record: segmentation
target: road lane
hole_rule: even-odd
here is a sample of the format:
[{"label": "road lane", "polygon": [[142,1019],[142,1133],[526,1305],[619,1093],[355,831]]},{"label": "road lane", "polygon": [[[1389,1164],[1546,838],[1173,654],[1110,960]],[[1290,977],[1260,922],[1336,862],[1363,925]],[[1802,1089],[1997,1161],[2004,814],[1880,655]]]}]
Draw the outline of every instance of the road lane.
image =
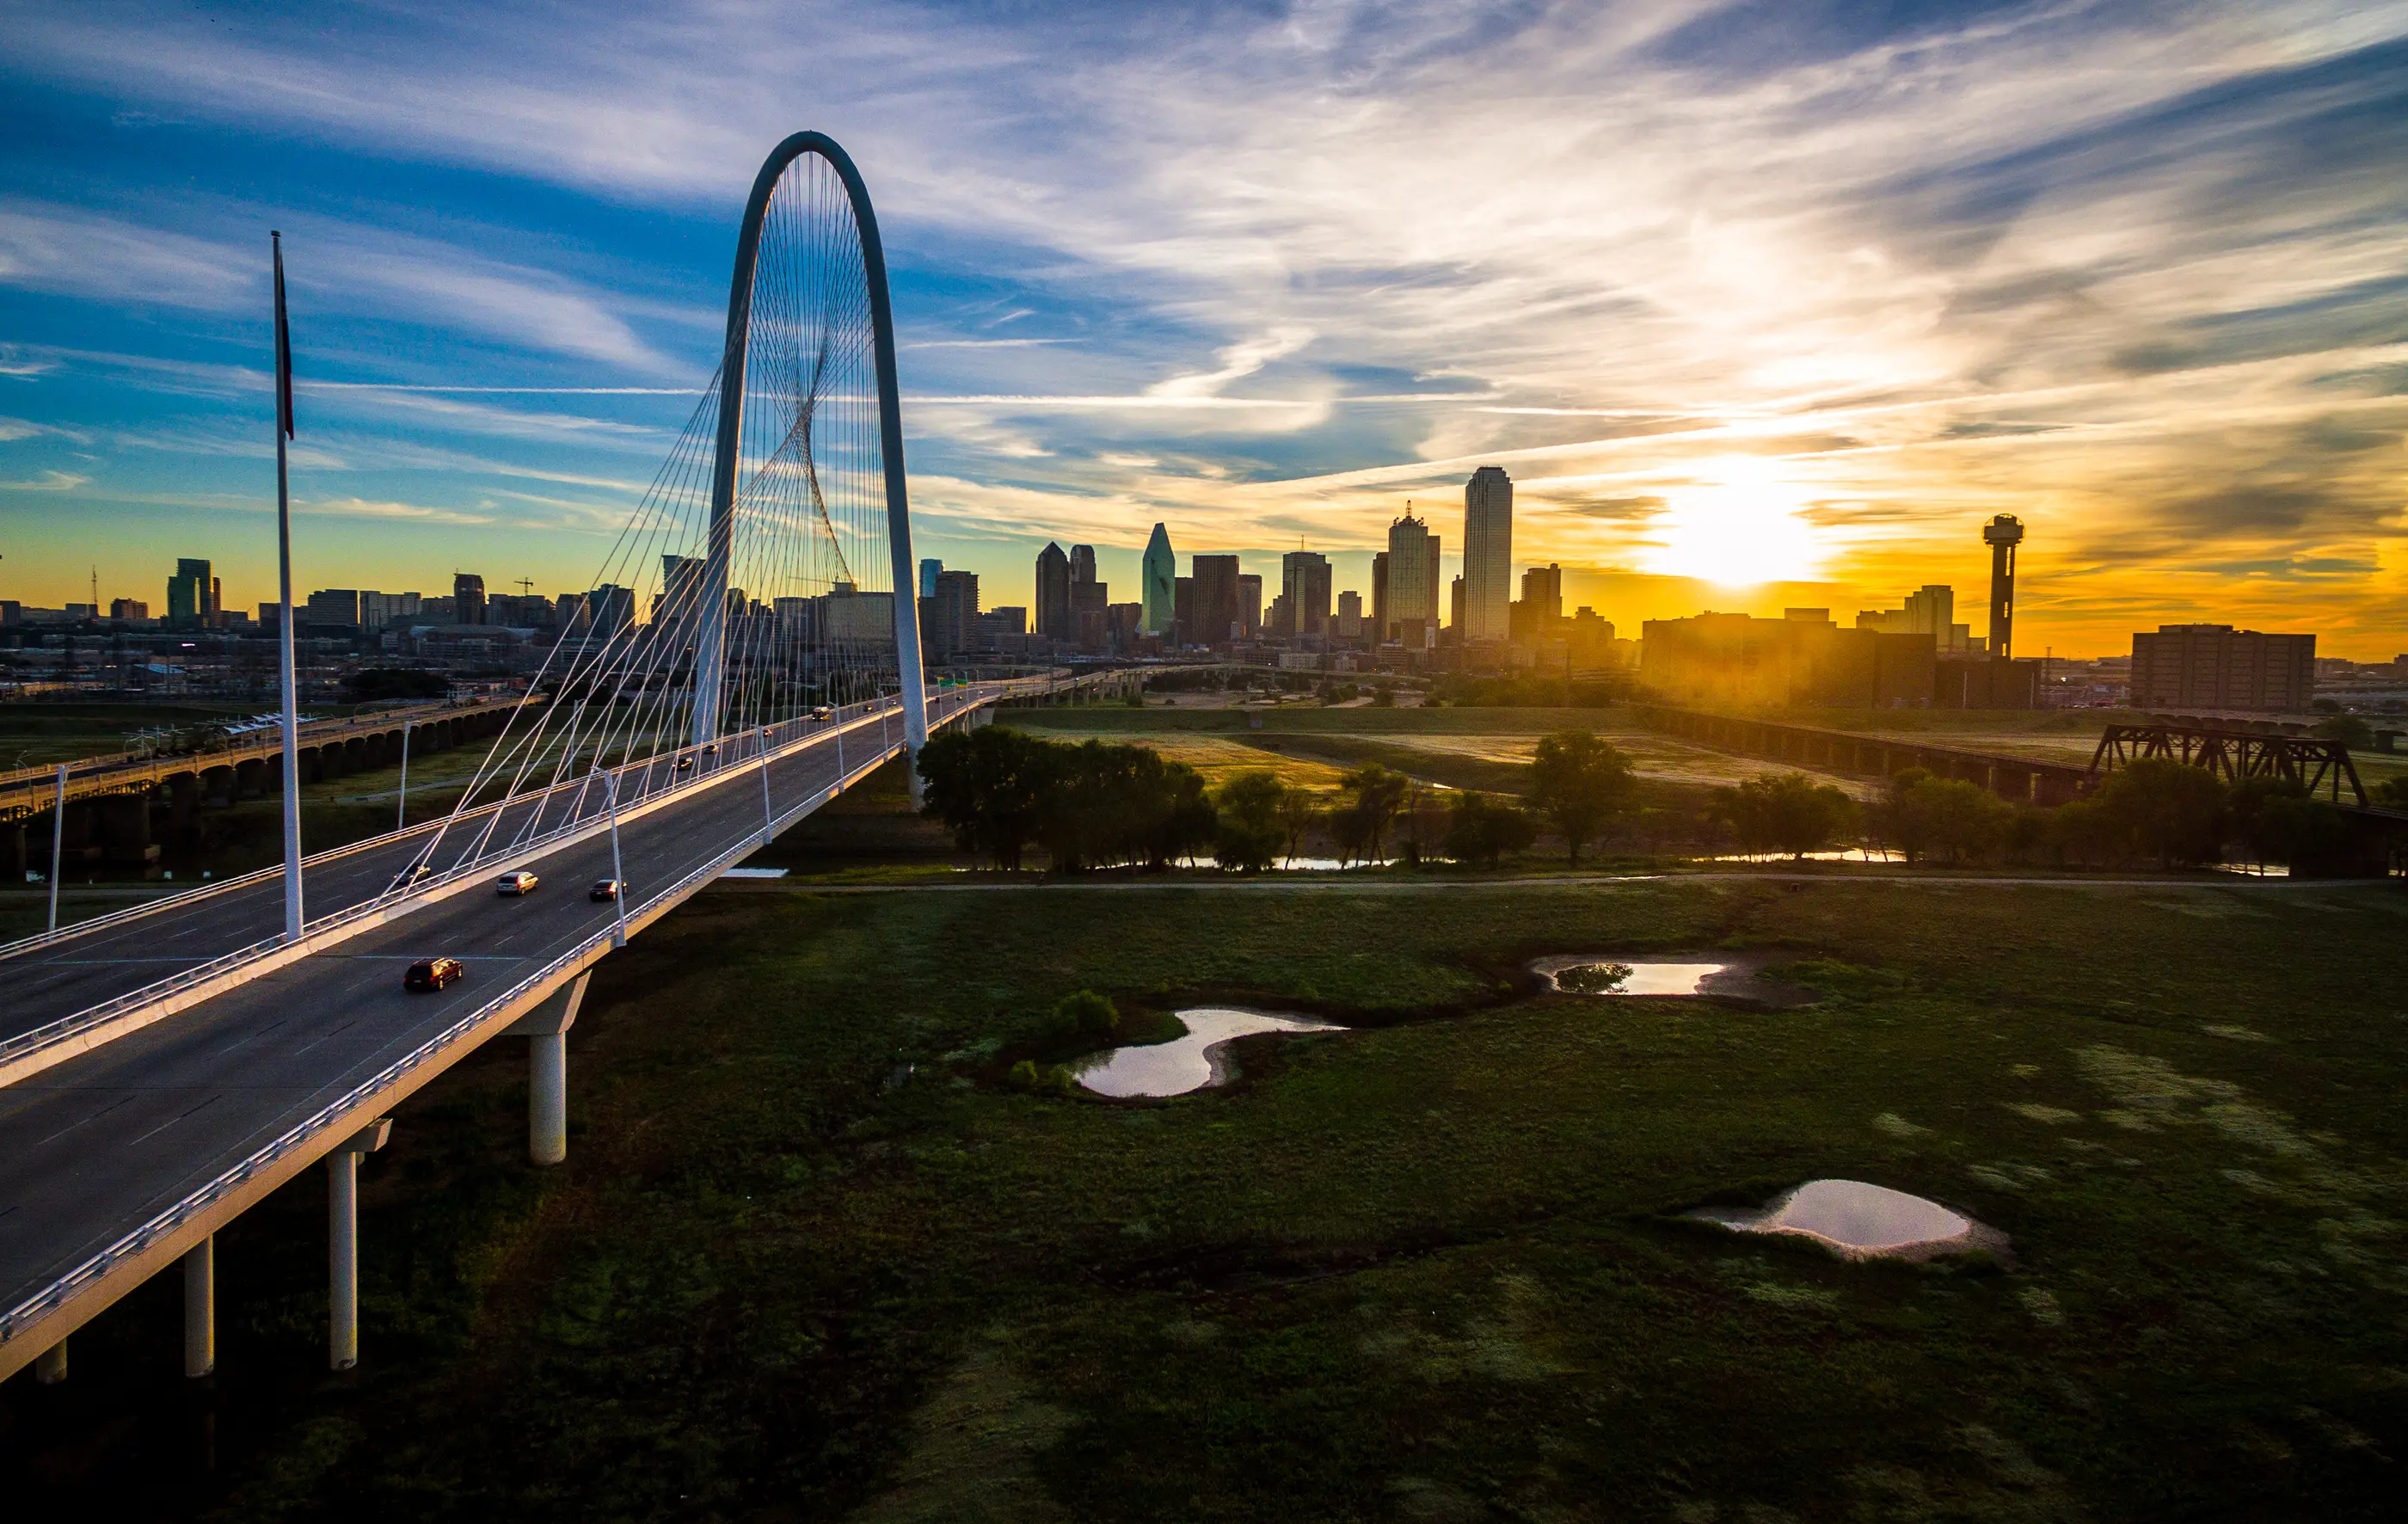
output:
[{"label": "road lane", "polygon": [[[281,874],[239,887],[194,898],[188,905],[168,901],[129,920],[68,935],[0,960],[7,999],[0,1007],[0,1041],[29,1032],[281,933],[283,913]],[[304,868],[304,901],[312,921],[375,899],[444,827],[440,821],[427,823],[406,836]],[[535,811],[548,807],[543,799],[522,799],[506,806],[492,839],[505,842],[519,835]],[[473,820],[466,832],[453,826],[436,859],[439,870],[483,827]],[[724,767],[750,771],[752,766],[733,754],[745,738],[735,737],[722,755]],[[558,826],[579,791],[568,788],[543,824]],[[581,801],[588,819],[602,808],[599,789]],[[622,810],[638,803],[623,782]],[[805,750],[834,749],[824,737]],[[624,770],[640,776],[646,765],[638,762]],[[813,728],[833,731],[837,720]],[[858,707],[843,718],[860,717]]]}]

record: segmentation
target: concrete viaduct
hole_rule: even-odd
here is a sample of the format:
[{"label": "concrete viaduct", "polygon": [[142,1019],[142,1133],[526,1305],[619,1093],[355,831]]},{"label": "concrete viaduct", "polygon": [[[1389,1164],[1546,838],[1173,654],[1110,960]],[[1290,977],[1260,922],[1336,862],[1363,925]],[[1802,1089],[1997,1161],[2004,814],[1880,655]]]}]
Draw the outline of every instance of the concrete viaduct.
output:
[{"label": "concrete viaduct", "polygon": [[1633,710],[1652,730],[1701,746],[1837,774],[1885,779],[1909,768],[1920,768],[1939,777],[1970,781],[2010,801],[2051,806],[2067,802],[2086,792],[2096,781],[2091,769],[2079,764],[2048,762],[1926,743],[1908,737],[1869,736],[1795,724],[1730,716],[1658,705],[1637,705]]},{"label": "concrete viaduct", "polygon": [[[102,757],[68,764],[63,848],[64,863],[137,867],[159,856],[159,839],[183,840],[195,829],[199,810],[229,808],[238,800],[273,797],[281,792],[281,732],[271,726],[241,737],[231,746],[201,753],[144,757]],[[423,707],[304,724],[298,734],[299,772],[305,784],[396,766],[406,743],[412,757],[486,740],[499,732],[524,700],[514,696],[457,705]],[[0,772],[0,883],[23,884],[28,869],[46,872],[59,784],[56,765]]]}]

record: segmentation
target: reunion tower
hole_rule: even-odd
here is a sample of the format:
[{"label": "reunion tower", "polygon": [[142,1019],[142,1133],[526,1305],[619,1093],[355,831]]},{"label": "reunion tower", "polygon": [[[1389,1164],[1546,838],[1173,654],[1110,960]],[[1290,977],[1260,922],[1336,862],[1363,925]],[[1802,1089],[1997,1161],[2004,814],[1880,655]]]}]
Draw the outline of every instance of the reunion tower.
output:
[{"label": "reunion tower", "polygon": [[1992,549],[1989,637],[1990,654],[1993,660],[2005,660],[2011,657],[2011,645],[2015,554],[2026,529],[2014,515],[2000,513],[1985,526],[1982,537]]}]

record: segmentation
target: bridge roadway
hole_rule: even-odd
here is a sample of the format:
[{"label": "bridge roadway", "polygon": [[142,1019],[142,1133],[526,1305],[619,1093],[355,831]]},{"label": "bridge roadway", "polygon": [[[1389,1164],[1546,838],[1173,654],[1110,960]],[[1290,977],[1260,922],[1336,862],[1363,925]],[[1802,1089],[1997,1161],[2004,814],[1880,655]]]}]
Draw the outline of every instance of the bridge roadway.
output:
[{"label": "bridge roadway", "polygon": [[[588,947],[587,967],[608,948],[615,907],[587,899],[588,885],[612,870],[608,831],[544,850],[490,859],[490,870],[524,866],[541,875],[541,887],[524,899],[497,898],[488,878],[0,1089],[0,1378],[14,1371],[338,1142],[357,1120],[325,1112],[514,989],[515,1001],[423,1071],[362,1099],[358,1117],[373,1117],[567,982],[573,968],[535,992],[525,983]],[[738,757],[710,781],[620,827],[631,928],[650,921],[750,851],[765,827],[760,766]],[[201,956],[259,927],[262,910],[247,893],[132,922],[86,946],[79,963],[50,955],[46,1010]],[[774,758],[767,771],[774,814],[797,818],[839,783],[838,736],[827,728]],[[261,1165],[258,1180],[141,1244],[126,1235],[172,1213],[312,1118],[324,1118],[318,1143]],[[873,722],[847,727],[843,774],[857,779],[898,751],[902,726]],[[329,875],[348,894],[374,893],[408,856],[411,843],[395,841]],[[467,976],[441,993],[408,994],[400,978],[409,960],[438,954],[462,958]],[[933,726],[999,696],[1001,685],[930,697]],[[61,1293],[62,1277],[85,1279]]]},{"label": "bridge roadway", "polygon": [[[283,927],[282,873],[272,870],[221,889],[168,899],[109,918],[87,929],[66,927],[56,937],[0,956],[8,998],[0,1016],[0,1044],[280,934]],[[309,858],[303,869],[305,912],[312,924],[379,898],[444,825],[437,821]],[[566,803],[529,796],[480,814],[468,834],[453,825],[436,866],[482,828],[486,813],[501,814],[491,839],[509,841],[539,810],[556,821]],[[640,763],[622,769],[622,809],[633,808],[636,780],[647,770]],[[600,789],[590,790],[584,806],[589,813],[602,804]],[[857,706],[845,711],[844,721],[873,712]],[[671,764],[663,762],[651,769],[657,783]],[[722,765],[742,766],[731,755]]]}]

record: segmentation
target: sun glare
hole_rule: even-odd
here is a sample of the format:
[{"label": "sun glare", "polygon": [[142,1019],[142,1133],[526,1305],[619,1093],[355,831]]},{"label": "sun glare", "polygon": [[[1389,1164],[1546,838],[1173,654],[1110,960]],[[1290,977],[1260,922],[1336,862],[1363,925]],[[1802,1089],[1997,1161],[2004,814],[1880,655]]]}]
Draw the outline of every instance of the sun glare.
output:
[{"label": "sun glare", "polygon": [[1781,477],[1778,462],[1754,457],[1730,457],[1705,464],[1696,484],[1669,492],[1667,511],[1653,524],[1662,541],[1644,560],[1647,570],[1728,585],[1809,579],[1819,569],[1821,554],[1811,526],[1798,514],[1804,502],[1803,489]]}]

